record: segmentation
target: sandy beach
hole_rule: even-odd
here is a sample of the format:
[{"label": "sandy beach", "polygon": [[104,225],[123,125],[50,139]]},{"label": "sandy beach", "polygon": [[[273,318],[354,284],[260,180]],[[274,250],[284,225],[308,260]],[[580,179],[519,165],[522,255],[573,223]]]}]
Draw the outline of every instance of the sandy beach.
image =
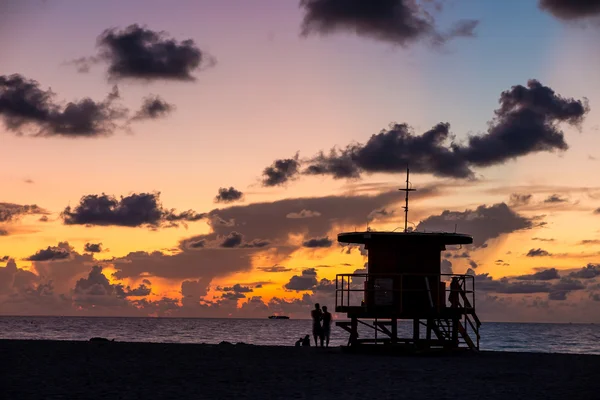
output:
[{"label": "sandy beach", "polygon": [[270,347],[246,345],[210,345],[92,342],[26,341],[0,340],[0,352],[3,399],[138,399],[142,398],[197,399],[238,398],[245,399],[376,398],[447,399],[600,399],[600,356],[489,352],[435,356],[387,356],[343,353],[339,348],[322,349],[318,348]]}]

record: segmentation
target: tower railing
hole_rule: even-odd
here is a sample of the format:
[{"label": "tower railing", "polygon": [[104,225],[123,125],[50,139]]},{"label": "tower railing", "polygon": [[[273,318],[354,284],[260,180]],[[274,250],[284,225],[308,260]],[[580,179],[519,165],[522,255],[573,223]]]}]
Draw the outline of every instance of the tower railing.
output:
[{"label": "tower railing", "polygon": [[[398,313],[402,313],[406,308],[405,302],[412,297],[419,297],[431,306],[430,308],[438,311],[445,308],[461,308],[474,313],[475,305],[475,283],[474,276],[463,274],[453,274],[385,273],[351,273],[351,274],[336,274],[336,293],[335,306],[337,312],[382,309],[388,308]],[[443,292],[439,287],[432,287],[437,282],[446,282]]]}]

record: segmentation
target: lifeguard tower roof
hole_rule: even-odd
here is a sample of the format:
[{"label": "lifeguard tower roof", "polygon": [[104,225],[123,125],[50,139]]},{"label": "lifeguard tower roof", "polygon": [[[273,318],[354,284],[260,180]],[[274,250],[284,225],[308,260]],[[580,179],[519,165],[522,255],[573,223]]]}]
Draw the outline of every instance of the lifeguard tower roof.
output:
[{"label": "lifeguard tower roof", "polygon": [[338,234],[338,242],[344,243],[361,244],[367,245],[374,242],[380,243],[383,242],[400,245],[407,244],[415,244],[429,246],[461,245],[472,244],[473,240],[472,236],[466,234],[439,232],[401,232],[383,231],[379,232],[375,231],[367,231],[363,232],[347,232]]}]

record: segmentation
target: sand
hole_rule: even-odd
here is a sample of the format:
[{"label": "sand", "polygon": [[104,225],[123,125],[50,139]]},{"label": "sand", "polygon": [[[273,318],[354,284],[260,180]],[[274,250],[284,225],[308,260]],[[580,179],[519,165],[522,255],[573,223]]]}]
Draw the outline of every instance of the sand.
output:
[{"label": "sand", "polygon": [[339,348],[317,348],[271,347],[244,345],[208,345],[96,342],[20,341],[0,340],[0,398],[8,400],[36,399],[322,399],[384,398],[437,399],[528,399],[600,399],[600,356],[490,352],[436,356],[387,356],[343,353]]}]

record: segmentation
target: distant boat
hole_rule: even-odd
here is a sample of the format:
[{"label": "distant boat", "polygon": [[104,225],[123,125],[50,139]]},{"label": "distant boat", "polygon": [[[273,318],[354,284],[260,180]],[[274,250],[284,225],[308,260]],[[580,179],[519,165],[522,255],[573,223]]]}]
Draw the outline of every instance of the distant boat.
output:
[{"label": "distant boat", "polygon": [[289,316],[277,316],[273,315],[268,317],[270,319],[289,319]]}]

